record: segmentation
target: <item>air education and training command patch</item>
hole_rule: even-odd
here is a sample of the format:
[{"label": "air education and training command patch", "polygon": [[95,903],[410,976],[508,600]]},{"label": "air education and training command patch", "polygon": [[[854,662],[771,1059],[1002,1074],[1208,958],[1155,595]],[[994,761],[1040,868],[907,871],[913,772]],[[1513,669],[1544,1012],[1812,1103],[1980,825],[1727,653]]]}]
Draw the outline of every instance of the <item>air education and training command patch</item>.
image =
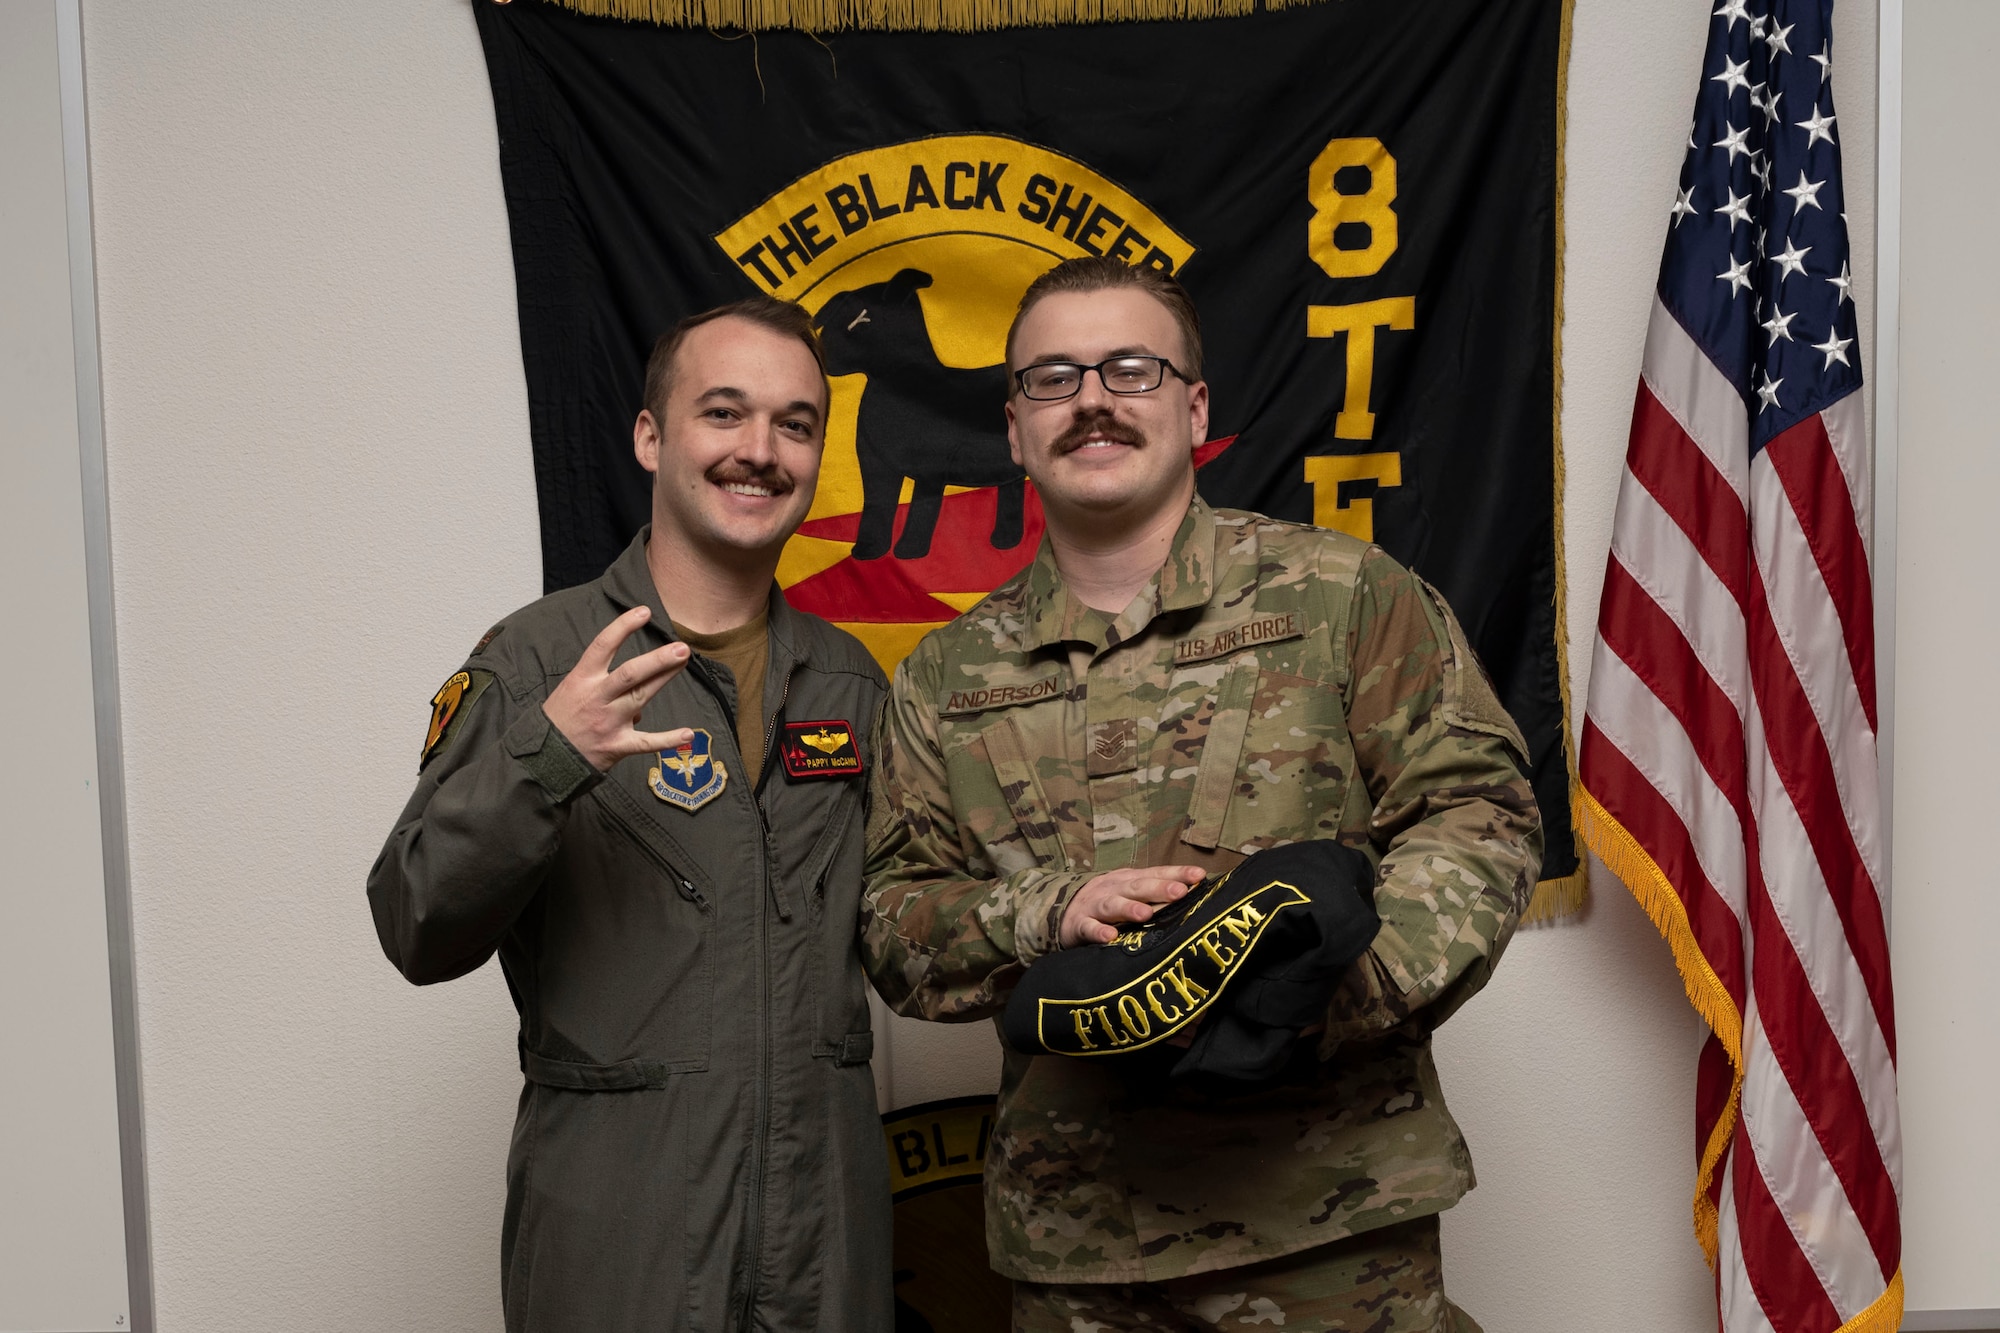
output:
[{"label": "air education and training command patch", "polygon": [[847,777],[861,774],[865,769],[850,726],[845,720],[786,722],[779,749],[781,762],[788,777],[797,780]]},{"label": "air education and training command patch", "polygon": [[725,764],[712,756],[712,736],[706,729],[694,729],[690,740],[672,752],[659,751],[659,764],[648,770],[649,784],[658,799],[693,813],[714,799],[724,790],[728,777]]}]

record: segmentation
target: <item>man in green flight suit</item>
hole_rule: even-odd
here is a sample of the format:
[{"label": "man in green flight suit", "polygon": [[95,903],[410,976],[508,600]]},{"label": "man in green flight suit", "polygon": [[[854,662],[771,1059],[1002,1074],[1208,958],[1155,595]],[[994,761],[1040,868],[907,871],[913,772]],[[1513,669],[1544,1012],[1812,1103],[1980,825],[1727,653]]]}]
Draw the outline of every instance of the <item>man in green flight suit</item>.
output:
[{"label": "man in green flight suit", "polygon": [[782,547],[809,509],[819,472],[829,391],[811,322],[797,305],[757,297],[686,320],[654,348],[634,437],[639,463],[655,474],[651,522],[599,580],[537,601],[494,626],[435,698],[418,785],[369,877],[368,892],[383,950],[409,980],[423,985],[467,974],[497,952],[520,1015],[521,1091],[501,1237],[505,1318],[509,1333],[775,1329],[875,1333],[891,1324],[889,1183],[871,1072],[872,1033],[854,937],[861,877],[866,740],[886,693],[880,669],[852,636],[788,606],[772,579]]},{"label": "man in green flight suit", "polygon": [[1027,291],[1009,337],[1008,438],[1044,504],[1048,537],[1029,568],[957,620],[928,636],[897,671],[878,743],[864,901],[864,958],[878,989],[899,1013],[958,1022],[997,1014],[1025,967],[1055,950],[1105,942],[1255,850],[1299,839],[1337,839],[1373,860],[1380,933],[1340,982],[1282,1082],[1247,1096],[1224,1096],[1131,1077],[1099,1060],[1008,1052],[985,1172],[988,1245],[994,1269],[1014,1280],[1014,1328],[1026,1331],[1225,1328],[1444,1330],[1477,1328],[1442,1292],[1437,1218],[1474,1184],[1469,1152],[1441,1097],[1429,1033],[1487,979],[1536,883],[1541,837],[1522,741],[1441,598],[1378,548],[1340,534],[1210,507],[1196,495],[1192,455],[1209,417],[1194,305],[1170,276],[1083,258],[1058,265]]}]

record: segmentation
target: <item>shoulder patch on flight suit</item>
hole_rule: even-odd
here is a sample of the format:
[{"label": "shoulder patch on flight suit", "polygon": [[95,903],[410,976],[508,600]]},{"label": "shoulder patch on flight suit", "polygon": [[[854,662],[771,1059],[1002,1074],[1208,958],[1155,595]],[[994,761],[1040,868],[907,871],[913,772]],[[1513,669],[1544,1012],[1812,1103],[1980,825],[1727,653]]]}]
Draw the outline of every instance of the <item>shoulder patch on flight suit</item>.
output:
[{"label": "shoulder patch on flight suit", "polygon": [[1304,632],[1303,618],[1296,610],[1259,616],[1232,626],[1219,627],[1210,633],[1178,641],[1175,647],[1175,665],[1181,665],[1208,660],[1231,654],[1243,648],[1302,636]]},{"label": "shoulder patch on flight suit", "polygon": [[844,720],[790,722],[784,723],[779,755],[788,778],[799,780],[846,777],[863,773],[863,765],[850,724]]},{"label": "shoulder patch on flight suit", "polygon": [[724,790],[729,776],[724,763],[712,756],[712,735],[705,729],[695,728],[689,741],[672,752],[658,751],[659,763],[648,771],[649,786],[659,799],[692,813],[713,800]]},{"label": "shoulder patch on flight suit", "polygon": [[1525,769],[1529,754],[1527,743],[1518,726],[1499,699],[1496,688],[1446,599],[1432,584],[1418,576],[1417,581],[1432,602],[1447,631],[1450,659],[1446,665],[1445,690],[1441,703],[1444,716],[1455,725],[1500,737],[1512,747]]},{"label": "shoulder patch on flight suit", "polygon": [[420,757],[420,766],[447,746],[456,733],[457,724],[492,681],[492,672],[462,670],[453,674],[440,688],[431,701],[432,713]]}]

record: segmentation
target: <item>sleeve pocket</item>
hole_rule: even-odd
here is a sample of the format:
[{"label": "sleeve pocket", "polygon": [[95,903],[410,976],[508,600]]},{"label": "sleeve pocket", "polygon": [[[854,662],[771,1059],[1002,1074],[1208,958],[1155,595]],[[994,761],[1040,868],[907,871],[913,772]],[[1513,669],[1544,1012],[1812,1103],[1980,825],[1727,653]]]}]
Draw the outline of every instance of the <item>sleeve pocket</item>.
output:
[{"label": "sleeve pocket", "polygon": [[1447,633],[1449,658],[1445,670],[1440,711],[1451,725],[1501,738],[1509,743],[1524,768],[1530,762],[1525,738],[1501,702],[1491,682],[1449,605],[1431,584],[1420,581]]}]

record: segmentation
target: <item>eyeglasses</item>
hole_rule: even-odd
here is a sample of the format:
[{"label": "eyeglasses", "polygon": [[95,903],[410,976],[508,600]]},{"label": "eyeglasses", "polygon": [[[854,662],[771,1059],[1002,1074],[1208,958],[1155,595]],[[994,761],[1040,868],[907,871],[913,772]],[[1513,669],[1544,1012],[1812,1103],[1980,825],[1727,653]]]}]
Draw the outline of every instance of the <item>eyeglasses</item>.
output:
[{"label": "eyeglasses", "polygon": [[1132,395],[1150,392],[1159,388],[1168,372],[1185,382],[1194,383],[1166,358],[1136,355],[1109,358],[1093,365],[1059,361],[1036,363],[1014,373],[1022,396],[1035,401],[1061,401],[1075,396],[1082,387],[1086,373],[1096,371],[1104,388],[1113,394]]}]

